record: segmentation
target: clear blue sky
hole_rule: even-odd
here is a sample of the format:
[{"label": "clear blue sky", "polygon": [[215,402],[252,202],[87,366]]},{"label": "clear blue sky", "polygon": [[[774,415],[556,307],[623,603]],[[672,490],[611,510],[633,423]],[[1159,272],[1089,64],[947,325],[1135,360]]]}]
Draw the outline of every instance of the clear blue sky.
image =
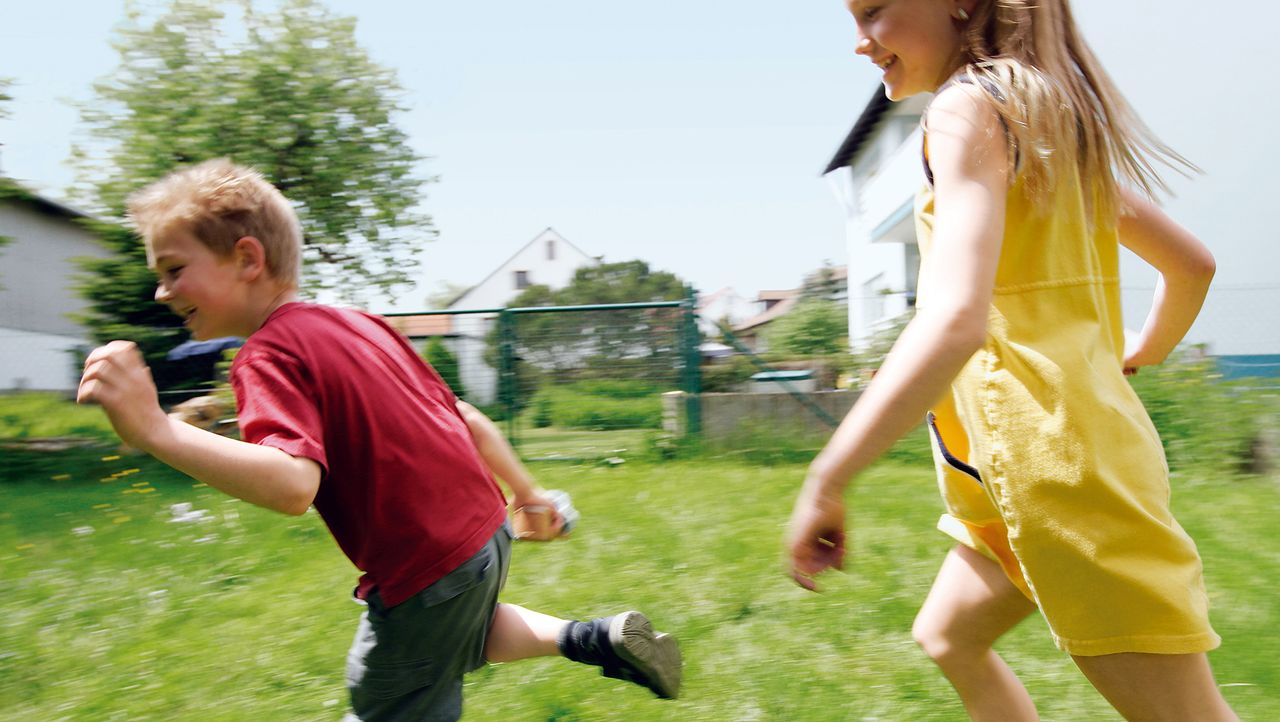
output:
[{"label": "clear blue sky", "polygon": [[[854,27],[840,0],[652,0],[643,4],[577,0],[402,3],[383,0],[330,0],[333,11],[358,17],[358,38],[375,60],[398,71],[410,110],[399,119],[418,151],[431,157],[422,174],[439,176],[424,202],[441,235],[424,247],[422,283],[401,297],[400,308],[415,309],[444,281],[471,285],[548,225],[586,251],[614,261],[641,258],[710,292],[728,284],[747,297],[762,289],[792,287],[826,260],[846,264],[843,214],[819,173],[876,87],[878,72],[853,53]],[[1205,168],[1207,177],[1177,182],[1170,210],[1218,251],[1222,283],[1273,283],[1280,274],[1280,247],[1274,222],[1254,210],[1271,207],[1280,150],[1274,131],[1277,83],[1271,73],[1280,60],[1272,35],[1280,10],[1268,2],[1233,8],[1229,20],[1191,0],[1077,0],[1075,9],[1086,36],[1144,117],[1171,144]],[[72,180],[65,162],[78,122],[66,99],[89,100],[91,83],[117,64],[107,40],[124,13],[120,0],[47,0],[7,4],[0,32],[0,75],[15,77],[13,117],[0,122],[0,169],[57,198]]]}]

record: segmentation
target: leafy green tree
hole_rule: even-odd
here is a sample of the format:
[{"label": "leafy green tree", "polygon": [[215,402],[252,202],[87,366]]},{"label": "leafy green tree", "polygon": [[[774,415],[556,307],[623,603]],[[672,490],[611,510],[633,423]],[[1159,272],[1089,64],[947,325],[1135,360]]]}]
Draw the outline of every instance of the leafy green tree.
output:
[{"label": "leafy green tree", "polygon": [[[624,314],[614,311],[587,311],[541,314],[523,314],[517,317],[518,331],[517,355],[522,360],[546,371],[597,369],[604,371],[621,359],[638,359],[675,351],[671,341],[678,330],[679,314],[667,309],[638,309]],[[669,272],[652,270],[643,260],[596,264],[579,268],[568,286],[554,291],[542,285],[531,286],[511,301],[508,307],[597,305],[680,300],[687,294],[685,283]]]},{"label": "leafy green tree", "polygon": [[835,354],[844,351],[848,325],[846,306],[834,302],[813,298],[803,300],[791,311],[774,321],[766,331],[766,338],[770,350],[802,355],[822,355]]},{"label": "leafy green tree", "polygon": [[[355,19],[331,15],[317,0],[284,0],[274,12],[257,13],[251,0],[172,0],[156,18],[145,15],[136,2],[126,2],[126,21],[117,29],[113,45],[120,54],[120,66],[94,86],[97,98],[80,110],[87,137],[72,148],[78,172],[77,196],[105,218],[123,218],[127,195],[181,166],[220,156],[257,168],[295,204],[305,233],[303,295],[331,288],[349,301],[389,292],[410,280],[416,247],[436,234],[428,217],[414,212],[424,180],[413,175],[419,159],[392,118],[401,108],[395,73],[375,64],[354,40]],[[83,319],[99,342],[121,337],[137,341],[156,371],[165,368],[163,353],[187,337],[177,320],[153,301],[155,279],[146,268],[142,243],[120,228],[97,228],[115,258],[86,261],[79,291],[91,304]],[[243,16],[243,36],[229,34],[230,19]],[[161,387],[190,385],[190,379],[157,379]]]},{"label": "leafy green tree", "polygon": [[[0,119],[7,118],[10,114],[8,109],[5,104],[11,101],[12,97],[7,93],[7,89],[13,82],[11,78],[0,77]],[[0,199],[9,197],[21,191],[17,186],[7,179],[0,176]],[[11,238],[0,235],[0,248],[11,242]]]},{"label": "leafy green tree", "polygon": [[[120,66],[94,86],[98,98],[81,109],[89,140],[73,148],[81,179],[77,189],[101,214],[120,217],[128,194],[180,166],[215,157],[227,157],[260,170],[294,202],[305,230],[303,291],[332,289],[354,301],[408,284],[419,244],[435,234],[428,217],[414,212],[424,180],[413,175],[419,160],[392,117],[402,109],[395,73],[374,63],[354,39],[355,18],[331,15],[318,0],[285,0],[275,12],[258,13],[250,0],[173,0],[159,17],[150,19],[133,3],[128,3],[126,21],[117,31],[113,46],[120,52]],[[226,32],[228,4],[243,13],[244,38],[233,38]]]},{"label": "leafy green tree", "polygon": [[450,352],[441,339],[433,337],[428,342],[423,355],[425,359],[440,375],[458,398],[466,398],[466,393],[461,380],[459,366],[456,356]]}]

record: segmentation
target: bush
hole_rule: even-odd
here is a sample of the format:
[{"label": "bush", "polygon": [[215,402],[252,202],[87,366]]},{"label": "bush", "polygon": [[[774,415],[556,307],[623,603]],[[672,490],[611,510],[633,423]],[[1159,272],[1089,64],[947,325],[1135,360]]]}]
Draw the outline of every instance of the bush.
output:
[{"label": "bush", "polygon": [[424,359],[433,367],[458,398],[463,399],[467,396],[461,381],[458,360],[448,349],[440,338],[434,336],[428,342],[423,354]]},{"label": "bush", "polygon": [[702,391],[710,393],[733,392],[739,390],[740,386],[750,380],[751,376],[759,370],[746,356],[739,355],[733,357],[726,362],[705,365],[701,366],[702,386]]},{"label": "bush", "polygon": [[1252,388],[1249,380],[1225,381],[1218,371],[1214,360],[1190,348],[1179,348],[1163,365],[1142,368],[1130,381],[1143,402],[1163,442],[1170,467],[1177,469],[1205,465],[1231,471],[1244,471],[1253,465],[1254,443],[1262,432],[1265,420],[1280,417],[1280,393]]},{"label": "bush", "polygon": [[[651,390],[648,395],[640,397],[617,397],[595,394],[590,391],[598,382],[579,382],[574,384],[547,387],[540,391],[535,402],[535,408],[545,404],[549,407],[551,421],[556,427],[594,430],[636,428],[660,428],[662,417],[661,399],[656,390]],[[614,388],[610,386],[603,387],[617,393],[620,388]]]}]

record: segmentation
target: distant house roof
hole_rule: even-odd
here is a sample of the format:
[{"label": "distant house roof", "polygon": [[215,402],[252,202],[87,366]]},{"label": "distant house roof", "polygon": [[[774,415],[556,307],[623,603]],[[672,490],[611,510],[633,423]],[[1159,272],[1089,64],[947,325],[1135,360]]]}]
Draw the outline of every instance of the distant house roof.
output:
[{"label": "distant house roof", "polygon": [[47,214],[68,218],[94,218],[90,214],[63,202],[51,199],[32,191],[17,181],[4,176],[0,176],[0,199],[10,199],[24,202]]},{"label": "distant house roof", "polygon": [[[767,310],[741,323],[732,330],[736,333],[748,332],[767,324],[779,317],[784,315],[795,307],[799,301],[799,294],[795,290],[787,292],[767,292],[771,293],[789,293],[790,295],[781,298]],[[766,292],[761,292],[762,301]]]},{"label": "distant house roof", "polygon": [[894,104],[884,93],[883,86],[879,86],[846,137],[822,173],[824,175],[850,164],[884,114]]},{"label": "distant house roof", "polygon": [[584,257],[599,261],[601,257],[588,254],[566,239],[551,227],[548,227],[536,235],[495,267],[485,278],[464,290],[446,304],[446,308],[453,308],[475,289],[483,285],[503,269],[507,263],[517,256],[532,244],[545,237],[547,233],[553,234],[556,240],[564,243]]},{"label": "distant house roof", "polygon": [[453,316],[442,314],[414,314],[416,315],[388,316],[384,319],[394,328],[409,338],[422,338],[440,336],[447,336],[453,334]]}]

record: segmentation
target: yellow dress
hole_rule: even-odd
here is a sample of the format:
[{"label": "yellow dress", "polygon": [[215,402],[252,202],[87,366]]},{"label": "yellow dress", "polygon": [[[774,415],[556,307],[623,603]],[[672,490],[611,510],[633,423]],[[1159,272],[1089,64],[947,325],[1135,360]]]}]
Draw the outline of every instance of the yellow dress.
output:
[{"label": "yellow dress", "polygon": [[[1221,641],[1209,625],[1201,562],[1194,544],[1170,513],[1168,470],[1160,440],[1143,406],[1122,373],[1123,335],[1118,278],[1118,244],[1115,229],[1088,227],[1082,182],[1072,169],[1057,180],[1049,212],[1036,215],[1019,180],[1009,191],[1004,235],[984,346],[969,360],[929,417],[935,460],[946,509],[938,528],[999,563],[1011,581],[1039,606],[1059,648],[1077,656],[1125,652],[1192,653],[1210,650]],[[931,303],[929,279],[947,270],[928,265],[933,235],[933,191],[927,185],[916,199],[916,223],[922,261],[917,299],[921,309]]]}]

